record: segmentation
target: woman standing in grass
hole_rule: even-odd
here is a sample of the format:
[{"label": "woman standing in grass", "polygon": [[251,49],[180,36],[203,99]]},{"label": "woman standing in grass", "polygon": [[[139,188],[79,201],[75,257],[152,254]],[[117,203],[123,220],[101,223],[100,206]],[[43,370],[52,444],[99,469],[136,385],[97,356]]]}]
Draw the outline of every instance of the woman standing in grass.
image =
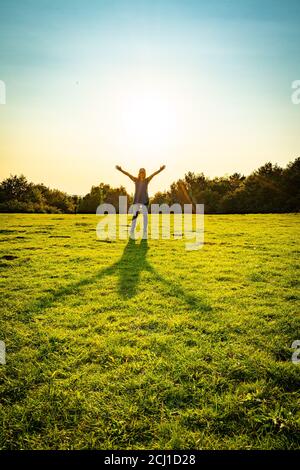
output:
[{"label": "woman standing in grass", "polygon": [[148,185],[151,180],[154,176],[158,174],[165,169],[165,165],[161,166],[160,169],[155,172],[148,177],[146,177],[146,171],[144,168],[140,168],[139,172],[137,177],[134,176],[127,172],[117,165],[116,169],[120,171],[129,177],[135,184],[134,205],[134,214],[131,227],[130,235],[133,239],[134,235],[134,232],[136,225],[137,218],[141,210],[143,214],[143,238],[147,238],[148,216],[148,208],[149,202],[148,189]]}]

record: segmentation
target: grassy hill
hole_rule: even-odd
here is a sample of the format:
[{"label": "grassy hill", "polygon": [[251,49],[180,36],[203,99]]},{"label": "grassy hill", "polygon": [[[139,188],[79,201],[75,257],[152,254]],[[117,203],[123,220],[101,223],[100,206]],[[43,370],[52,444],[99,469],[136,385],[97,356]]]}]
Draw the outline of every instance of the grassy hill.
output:
[{"label": "grassy hill", "polygon": [[95,233],[97,218],[91,215],[11,215],[0,215],[1,322],[0,339],[6,341],[7,365],[0,365],[1,427],[0,448],[5,449],[167,449],[257,449],[295,449],[300,445],[300,417],[299,408],[300,364],[293,364],[291,343],[300,338],[299,311],[299,215],[255,215],[205,216],[205,246],[199,251],[186,251],[181,240],[114,241],[110,243],[98,240]]}]

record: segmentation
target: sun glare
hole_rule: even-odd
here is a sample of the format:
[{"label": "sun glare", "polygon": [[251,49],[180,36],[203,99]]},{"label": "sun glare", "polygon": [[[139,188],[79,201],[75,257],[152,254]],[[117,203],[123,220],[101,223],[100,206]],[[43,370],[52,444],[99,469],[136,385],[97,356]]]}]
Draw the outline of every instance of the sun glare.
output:
[{"label": "sun glare", "polygon": [[155,151],[164,151],[171,145],[178,128],[178,112],[175,103],[165,97],[161,93],[153,92],[138,93],[128,94],[121,99],[120,106],[120,134],[125,141],[127,146],[140,152]]}]

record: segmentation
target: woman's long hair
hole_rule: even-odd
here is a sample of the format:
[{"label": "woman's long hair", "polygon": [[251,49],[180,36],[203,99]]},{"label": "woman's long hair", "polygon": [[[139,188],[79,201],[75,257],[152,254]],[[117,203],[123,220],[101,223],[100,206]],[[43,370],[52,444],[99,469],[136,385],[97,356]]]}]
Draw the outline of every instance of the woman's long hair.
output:
[{"label": "woman's long hair", "polygon": [[146,177],[146,172],[145,168],[140,168],[139,171],[138,175],[138,179],[145,179]]}]

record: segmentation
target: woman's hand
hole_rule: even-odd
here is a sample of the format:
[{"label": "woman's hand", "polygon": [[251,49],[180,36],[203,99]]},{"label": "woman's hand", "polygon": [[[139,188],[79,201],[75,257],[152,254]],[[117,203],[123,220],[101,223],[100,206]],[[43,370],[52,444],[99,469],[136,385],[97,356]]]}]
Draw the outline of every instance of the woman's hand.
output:
[{"label": "woman's hand", "polygon": [[164,170],[166,167],[166,165],[164,165],[160,167],[160,171]]},{"label": "woman's hand", "polygon": [[116,166],[115,168],[120,171],[122,171],[122,170],[121,166],[117,165]]}]

